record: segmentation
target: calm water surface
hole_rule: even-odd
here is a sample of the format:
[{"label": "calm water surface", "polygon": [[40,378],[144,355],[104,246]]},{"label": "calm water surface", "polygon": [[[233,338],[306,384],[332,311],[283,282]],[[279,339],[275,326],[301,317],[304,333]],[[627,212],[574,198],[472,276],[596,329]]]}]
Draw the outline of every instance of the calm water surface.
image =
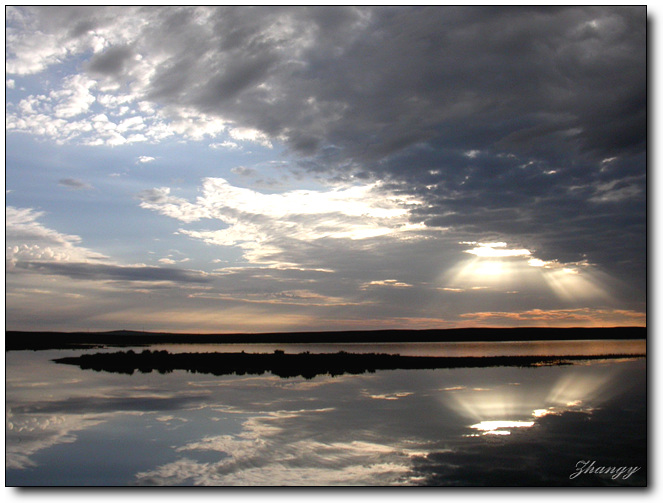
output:
[{"label": "calm water surface", "polygon": [[584,355],[631,354],[646,354],[646,340],[575,340],[574,341],[478,342],[455,342],[433,343],[425,342],[403,343],[360,343],[344,344],[330,343],[298,344],[266,344],[262,343],[250,344],[184,344],[152,345],[151,350],[166,350],[172,353],[183,352],[238,352],[243,350],[249,353],[270,353],[277,349],[283,350],[287,353],[299,353],[307,351],[314,353],[334,353],[340,351],[356,353],[378,353],[399,354],[405,356],[445,356],[452,357],[513,356],[543,355],[550,356]]},{"label": "calm water surface", "polygon": [[[595,360],[572,365],[529,368],[507,367],[380,371],[368,374],[281,379],[268,373],[258,376],[213,376],[182,371],[126,375],[92,371],[53,363],[52,358],[81,354],[82,351],[14,351],[6,353],[6,485],[225,485],[504,485],[527,486],[568,485],[642,485],[646,483],[646,358]],[[587,354],[646,352],[642,341],[574,341],[570,343],[466,343],[460,344],[366,345],[367,352],[461,356],[512,354]],[[639,467],[628,479],[586,472],[570,479],[580,461],[595,462],[589,466]],[[311,346],[232,345],[232,349],[213,347],[218,351],[268,352],[278,348],[291,352],[312,351]],[[357,346],[320,345],[319,352],[357,351]],[[183,351],[204,351],[187,345]]]}]

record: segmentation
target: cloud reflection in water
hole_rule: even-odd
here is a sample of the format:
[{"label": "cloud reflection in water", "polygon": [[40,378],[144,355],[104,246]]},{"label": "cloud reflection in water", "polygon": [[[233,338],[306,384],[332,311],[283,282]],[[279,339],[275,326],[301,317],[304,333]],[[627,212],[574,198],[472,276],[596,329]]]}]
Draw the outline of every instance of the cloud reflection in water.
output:
[{"label": "cloud reflection in water", "polygon": [[[569,485],[568,476],[579,459],[595,459],[602,464],[646,464],[645,360],[598,361],[585,365],[530,368],[502,367],[472,369],[406,370],[382,371],[372,374],[282,379],[272,376],[224,376],[210,380],[209,375],[188,373],[116,375],[45,363],[48,353],[22,354],[16,368],[8,358],[7,415],[7,482],[38,485],[54,478],[66,485],[73,467],[80,466],[107,441],[130,438],[119,450],[106,449],[107,460],[86,467],[106,485],[487,485]],[[49,462],[52,449],[61,447],[60,470]],[[629,482],[640,485],[647,478],[644,466]],[[572,483],[592,485],[603,481],[578,477]],[[52,383],[35,388],[29,382]],[[60,385],[78,379],[77,386]],[[511,435],[480,434],[501,431]]]},{"label": "cloud reflection in water", "polygon": [[331,409],[320,410],[280,411],[249,418],[243,423],[243,431],[236,436],[224,435],[204,438],[200,441],[190,443],[176,449],[179,453],[189,453],[193,451],[211,451],[223,454],[223,458],[215,462],[199,462],[187,457],[136,475],[136,482],[141,485],[169,485],[187,482],[197,485],[248,485],[252,486],[291,485],[385,485],[403,482],[409,470],[409,453],[392,445],[358,440],[350,441],[324,442],[315,439],[295,438],[285,419],[304,423],[314,415],[329,413]]}]

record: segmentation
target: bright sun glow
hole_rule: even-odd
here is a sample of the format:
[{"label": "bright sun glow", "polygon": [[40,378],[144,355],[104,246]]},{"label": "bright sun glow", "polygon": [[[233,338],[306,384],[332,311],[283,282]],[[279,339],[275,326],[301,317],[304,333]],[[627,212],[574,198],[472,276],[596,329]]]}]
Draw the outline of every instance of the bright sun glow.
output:
[{"label": "bright sun glow", "polygon": [[507,249],[507,243],[502,242],[486,243],[465,242],[462,244],[474,244],[478,245],[469,250],[465,250],[465,252],[475,255],[478,257],[507,257],[530,256],[532,251],[525,249]]},{"label": "bright sun glow", "polygon": [[471,241],[465,241],[460,243],[472,247],[463,251],[475,257],[460,262],[447,272],[443,279],[445,291],[461,292],[479,287],[497,290],[521,290],[523,285],[543,291],[549,290],[558,298],[566,301],[596,299],[610,300],[605,279],[586,262],[562,263],[555,260],[545,261],[533,256],[534,251],[523,248],[510,248],[506,242],[494,242],[482,243]]},{"label": "bright sun glow", "polygon": [[570,371],[547,383],[539,389],[526,391],[517,383],[495,388],[469,388],[461,387],[444,389],[439,397],[445,407],[468,419],[469,428],[477,432],[468,436],[491,435],[510,435],[514,428],[532,428],[540,418],[550,414],[559,415],[569,411],[582,411],[588,413],[597,405],[611,399],[618,393],[619,387],[614,385],[620,378],[620,369],[597,365],[592,372]]},{"label": "bright sun glow", "polygon": [[483,261],[477,265],[476,270],[476,274],[484,276],[495,276],[503,274],[505,268],[503,263],[499,261]]},{"label": "bright sun glow", "polygon": [[534,425],[534,421],[514,421],[496,420],[492,421],[482,421],[469,427],[479,430],[483,432],[483,435],[509,435],[510,431],[504,428],[515,428],[530,427]]},{"label": "bright sun glow", "polygon": [[531,252],[525,249],[512,249],[504,242],[479,243],[475,242],[461,242],[461,244],[472,245],[471,249],[464,250],[464,252],[475,256],[457,264],[448,274],[446,287],[457,288],[461,291],[478,287],[503,288],[515,288],[522,276],[523,270],[529,267],[523,258],[530,258]]}]

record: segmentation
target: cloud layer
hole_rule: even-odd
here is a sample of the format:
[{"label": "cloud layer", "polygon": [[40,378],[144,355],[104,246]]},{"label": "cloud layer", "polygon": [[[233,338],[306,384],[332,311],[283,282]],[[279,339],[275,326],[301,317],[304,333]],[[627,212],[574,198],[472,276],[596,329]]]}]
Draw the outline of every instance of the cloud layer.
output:
[{"label": "cloud layer", "polygon": [[[305,292],[355,303],[370,292],[399,290],[413,304],[405,318],[422,315],[413,307],[434,290],[444,297],[498,284],[494,282],[431,282],[431,278],[466,279],[492,267],[468,261],[467,251],[479,260],[504,260],[506,271],[528,271],[529,283],[518,288],[501,281],[502,293],[527,291],[532,282],[542,281],[562,304],[522,297],[522,313],[537,309],[616,309],[644,312],[646,293],[646,181],[647,115],[646,7],[573,7],[10,7],[7,11],[7,65],[8,88],[7,129],[63,145],[126,148],[149,144],[154,150],[134,154],[134,163],[147,170],[163,159],[156,146],[173,142],[205,142],[219,157],[245,151],[248,145],[286,157],[281,169],[304,185],[315,180],[316,189],[278,191],[272,174],[259,165],[239,164],[228,169],[247,185],[242,186],[212,172],[202,180],[200,197],[180,196],[170,178],[135,189],[140,207],[183,222],[177,236],[240,251],[243,265],[335,271],[335,281],[293,285],[281,291]],[[465,313],[510,313],[511,307],[478,302]],[[58,183],[70,189],[92,188],[88,183],[65,174]],[[581,284],[561,275],[564,270],[591,271]],[[483,256],[491,243],[506,245]],[[258,179],[271,191],[257,192]],[[54,68],[66,71],[64,78],[55,77]],[[227,267],[227,277],[240,272]]]},{"label": "cloud layer", "polygon": [[380,189],[379,184],[345,186],[324,191],[318,190],[299,190],[273,194],[267,194],[234,186],[220,178],[208,178],[203,181],[200,195],[194,203],[172,195],[167,187],[143,191],[138,196],[143,208],[153,210],[186,223],[208,219],[220,221],[228,227],[218,230],[195,230],[179,229],[180,233],[213,245],[228,246],[237,246],[243,249],[247,261],[253,263],[278,264],[279,256],[288,255],[288,249],[300,248],[302,243],[311,243],[325,239],[361,240],[382,236],[392,236],[398,239],[408,239],[409,231],[420,230],[422,226],[409,224],[408,217],[409,210],[421,203],[406,195],[391,195]]}]

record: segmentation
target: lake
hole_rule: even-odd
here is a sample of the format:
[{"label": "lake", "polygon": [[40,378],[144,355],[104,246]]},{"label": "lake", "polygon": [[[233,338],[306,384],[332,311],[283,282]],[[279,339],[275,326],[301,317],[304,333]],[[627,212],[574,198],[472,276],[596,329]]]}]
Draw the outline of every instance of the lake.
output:
[{"label": "lake", "polygon": [[[11,351],[6,353],[6,485],[11,486],[95,486],[174,485],[250,486],[295,485],[391,486],[410,485],[443,486],[641,486],[647,484],[647,434],[646,357],[628,357],[580,360],[564,365],[389,370],[332,376],[282,378],[272,374],[216,375],[188,371],[113,373],[54,363],[53,359],[102,352],[116,352],[117,348],[86,350]],[[339,351],[389,353],[416,356],[475,356],[645,354],[645,341],[546,341],[507,343],[444,343],[341,345],[249,344],[220,346],[156,345],[149,349],[176,352],[227,352],[269,353],[279,348],[287,353]]]}]

